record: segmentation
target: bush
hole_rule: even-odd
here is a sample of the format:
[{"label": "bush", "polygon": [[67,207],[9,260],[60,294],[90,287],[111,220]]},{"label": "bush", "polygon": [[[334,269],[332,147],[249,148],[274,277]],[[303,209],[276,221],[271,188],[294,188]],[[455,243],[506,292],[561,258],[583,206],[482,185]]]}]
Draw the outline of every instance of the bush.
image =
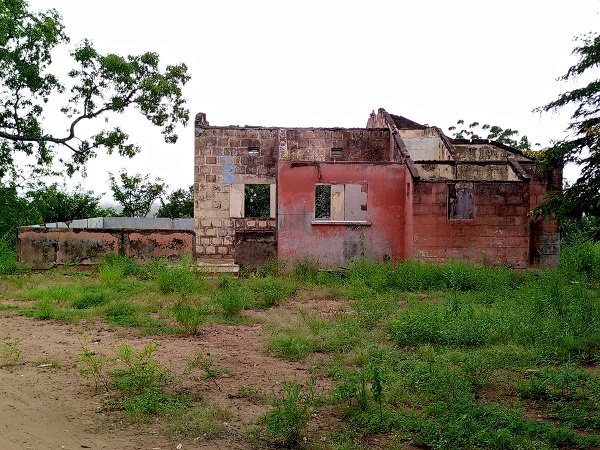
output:
[{"label": "bush", "polygon": [[219,288],[213,295],[213,302],[221,308],[226,316],[231,317],[240,313],[247,304],[247,296],[239,280],[236,279],[230,276],[220,276],[218,284]]},{"label": "bush", "polygon": [[309,418],[314,399],[313,384],[306,388],[297,383],[283,383],[284,393],[279,397],[275,398],[272,409],[262,416],[261,420],[267,427],[268,435],[279,443],[284,446],[289,446],[299,443],[302,430]]},{"label": "bush", "polygon": [[182,301],[173,306],[173,313],[178,323],[186,332],[195,334],[198,333],[199,327],[205,323],[207,319],[207,315],[205,310],[192,304],[188,301]]},{"label": "bush", "polygon": [[8,239],[2,238],[0,236],[0,275],[6,275],[15,273],[19,270],[19,266],[17,264],[17,256],[15,248],[14,250],[14,245],[10,243]]},{"label": "bush", "polygon": [[275,278],[269,277],[268,278],[251,280],[253,281],[249,285],[250,289],[255,293],[258,307],[267,308],[278,305],[286,298],[293,296],[296,292],[296,287],[294,283]]},{"label": "bush", "polygon": [[152,272],[155,277],[161,293],[168,293],[172,292],[179,293],[190,293],[198,290],[201,286],[199,274],[191,258],[183,257],[179,265],[169,266],[163,263],[155,263],[152,268]]},{"label": "bush", "polygon": [[170,413],[187,407],[191,404],[188,396],[170,394],[165,391],[174,384],[175,378],[151,356],[158,347],[154,345],[149,345],[139,352],[132,349],[128,346],[123,346],[118,349],[118,355],[124,366],[111,372],[113,379],[110,386],[116,393],[122,408],[131,415],[154,415],[160,413]]},{"label": "bush", "polygon": [[568,278],[579,278],[583,276],[586,280],[600,283],[600,243],[588,241],[584,241],[571,244],[562,249],[560,259],[561,269]]}]

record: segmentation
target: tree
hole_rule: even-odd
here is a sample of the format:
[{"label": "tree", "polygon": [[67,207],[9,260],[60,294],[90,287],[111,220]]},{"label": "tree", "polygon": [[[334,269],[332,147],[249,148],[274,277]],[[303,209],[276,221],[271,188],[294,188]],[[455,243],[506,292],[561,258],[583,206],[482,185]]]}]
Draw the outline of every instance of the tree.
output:
[{"label": "tree", "polygon": [[572,81],[585,74],[593,78],[588,84],[560,94],[556,100],[534,110],[538,112],[556,111],[568,106],[574,106],[575,109],[571,116],[571,121],[567,129],[570,133],[568,137],[557,141],[548,149],[544,163],[547,168],[559,168],[570,162],[581,165],[581,176],[571,185],[565,187],[562,192],[548,199],[542,207],[561,217],[579,218],[585,216],[600,216],[600,81],[597,71],[600,65],[600,34],[590,33],[575,39],[581,44],[576,46],[572,53],[580,58],[559,80]]},{"label": "tree", "polygon": [[[19,152],[35,157],[38,166],[49,166],[56,157],[65,164],[67,173],[71,174],[95,156],[97,148],[104,147],[109,154],[115,152],[130,157],[139,152],[140,148],[129,142],[127,133],[118,126],[111,129],[97,130],[90,135],[81,135],[80,126],[83,122],[103,116],[108,121],[110,113],[122,113],[127,109],[135,109],[153,124],[161,128],[165,141],[171,143],[177,141],[176,124],[187,124],[189,114],[180,90],[190,78],[185,64],[169,65],[164,71],[159,68],[159,55],[151,52],[126,57],[115,54],[100,54],[89,40],[84,40],[70,54],[75,67],[66,74],[69,86],[60,81],[58,75],[50,72],[52,54],[56,47],[69,42],[58,12],[53,9],[43,12],[30,12],[27,0],[3,0],[0,4],[0,178],[6,174],[16,172],[14,157]],[[60,110],[52,113],[56,116],[62,115],[66,120],[66,131],[62,136],[47,132],[42,124],[49,99],[68,90],[70,94]],[[68,158],[59,158],[54,149],[67,148]]]},{"label": "tree", "polygon": [[193,185],[186,189],[177,189],[170,194],[166,202],[161,197],[161,206],[158,210],[157,217],[176,218],[194,218],[194,196]]},{"label": "tree", "polygon": [[100,196],[95,196],[92,191],[82,191],[80,185],[76,187],[73,192],[68,192],[65,185],[60,186],[56,183],[47,186],[43,185],[35,189],[31,189],[25,194],[30,203],[30,207],[34,209],[39,217],[37,223],[64,222],[93,217],[104,216],[112,211],[105,210],[99,206]]},{"label": "tree", "polygon": [[[472,122],[466,129],[464,120],[461,119],[457,121],[457,126],[452,126],[447,129],[452,132],[452,137],[456,139],[489,139],[509,146],[516,149],[526,152],[533,151],[527,135],[524,135],[519,138],[519,131],[510,128],[504,129],[496,125],[485,124],[481,126],[479,122]],[[541,144],[537,143],[534,145],[538,146]],[[458,129],[459,125],[462,129]]]},{"label": "tree", "polygon": [[120,181],[117,181],[113,175],[109,172],[109,184],[112,191],[114,199],[123,207],[122,215],[129,217],[144,217],[148,215],[154,202],[162,196],[168,186],[159,178],[155,178],[154,182],[149,181],[149,175],[136,174],[130,177],[126,172],[121,171],[119,175]]},{"label": "tree", "polygon": [[8,242],[13,246],[16,242],[16,230],[18,226],[30,225],[40,223],[40,217],[36,209],[30,203],[27,199],[18,195],[17,187],[13,184],[4,186],[0,184],[0,241],[4,240]]}]

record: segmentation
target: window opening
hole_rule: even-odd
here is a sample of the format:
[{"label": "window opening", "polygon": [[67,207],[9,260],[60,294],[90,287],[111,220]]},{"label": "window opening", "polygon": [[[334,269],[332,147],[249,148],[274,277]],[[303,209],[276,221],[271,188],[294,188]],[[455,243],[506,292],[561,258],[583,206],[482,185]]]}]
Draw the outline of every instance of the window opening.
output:
[{"label": "window opening", "polygon": [[473,219],[474,199],[472,183],[457,183],[457,184],[448,184],[448,219],[452,220],[465,219]]},{"label": "window opening", "polygon": [[343,156],[343,148],[331,148],[331,157],[334,158],[342,158]]},{"label": "window opening", "polygon": [[270,217],[270,208],[271,204],[270,197],[270,193],[271,189],[269,184],[246,184],[244,187],[244,217],[261,218],[266,218]]},{"label": "window opening", "polygon": [[315,210],[315,219],[329,219],[331,216],[331,185],[325,184],[317,184],[316,187]]},{"label": "window opening", "polygon": [[251,156],[258,156],[259,154],[259,148],[258,146],[254,146],[252,147],[248,147],[248,155]]},{"label": "window opening", "polygon": [[367,203],[367,185],[357,184],[316,184],[315,189],[315,219],[321,220],[344,221],[366,221]]}]

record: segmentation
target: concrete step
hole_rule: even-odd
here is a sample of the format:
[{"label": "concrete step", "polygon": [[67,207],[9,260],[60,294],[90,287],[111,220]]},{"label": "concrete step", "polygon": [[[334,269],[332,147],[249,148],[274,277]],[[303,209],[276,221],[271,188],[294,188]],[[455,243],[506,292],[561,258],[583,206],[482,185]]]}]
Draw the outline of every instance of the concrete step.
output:
[{"label": "concrete step", "polygon": [[227,273],[232,275],[236,277],[239,275],[239,266],[233,260],[229,259],[201,259],[197,259],[197,264],[198,270],[205,272],[208,274],[216,274]]}]

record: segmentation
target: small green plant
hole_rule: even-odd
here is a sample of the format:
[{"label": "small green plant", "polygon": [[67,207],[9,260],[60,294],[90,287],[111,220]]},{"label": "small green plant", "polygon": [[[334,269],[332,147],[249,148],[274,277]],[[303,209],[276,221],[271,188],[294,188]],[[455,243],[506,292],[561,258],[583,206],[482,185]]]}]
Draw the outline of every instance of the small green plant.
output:
[{"label": "small green plant", "polygon": [[191,438],[196,441],[200,439],[207,440],[220,433],[226,430],[226,426],[225,422],[229,420],[232,415],[230,411],[217,403],[201,402],[179,410],[171,414],[166,426],[168,433],[181,437]]},{"label": "small green plant", "polygon": [[226,371],[226,370],[215,366],[219,359],[219,356],[211,355],[210,353],[202,351],[198,351],[194,358],[189,359],[185,360],[187,361],[186,373],[189,373],[196,368],[200,368],[204,370],[203,378],[212,378],[217,377]]},{"label": "small green plant", "polygon": [[22,353],[22,349],[18,347],[24,339],[15,339],[11,341],[7,341],[2,344],[0,348],[0,367],[5,367],[15,365],[20,360]]},{"label": "small green plant", "polygon": [[296,292],[296,288],[295,284],[276,278],[269,277],[265,278],[252,280],[250,288],[254,293],[256,297],[256,303],[259,308],[269,308],[278,305],[286,298],[293,296]]},{"label": "small green plant", "polygon": [[239,314],[247,304],[247,298],[246,293],[241,285],[240,281],[230,276],[221,276],[218,283],[219,289],[213,294],[213,302],[219,306],[227,317],[231,317]]},{"label": "small green plant", "polygon": [[102,388],[107,392],[109,392],[109,379],[106,372],[107,368],[111,362],[111,360],[102,354],[97,354],[89,349],[87,338],[85,335],[80,342],[82,350],[77,357],[77,361],[83,366],[79,368],[79,372],[83,375],[93,380],[95,385],[95,389]]},{"label": "small green plant", "polygon": [[283,271],[282,264],[277,258],[273,258],[268,260],[265,264],[259,267],[256,271],[257,275],[262,278],[273,277],[277,277],[281,275]]},{"label": "small green plant", "polygon": [[121,346],[118,350],[118,359],[124,367],[115,369],[111,372],[112,380],[109,385],[116,394],[121,407],[128,413],[135,416],[152,415],[163,413],[171,413],[187,407],[191,403],[187,395],[168,393],[167,389],[172,388],[175,380],[168,370],[153,359],[152,355],[157,349],[156,345],[145,346],[141,351],[136,351],[128,346]]},{"label": "small green plant", "polygon": [[81,296],[75,298],[71,303],[71,307],[77,309],[86,309],[102,305],[110,301],[110,299],[107,292],[103,290],[91,289],[82,294]]},{"label": "small green plant", "polygon": [[275,398],[273,402],[273,408],[259,419],[266,425],[268,436],[283,446],[289,446],[297,444],[300,440],[302,430],[310,417],[310,413],[314,402],[314,379],[306,388],[297,383],[283,383],[283,394]]},{"label": "small green plant", "polygon": [[372,379],[371,392],[374,400],[378,403],[380,416],[380,421],[383,421],[383,386],[379,367],[377,365],[373,365],[372,370]]},{"label": "small green plant", "polygon": [[137,274],[140,270],[140,266],[129,256],[121,254],[114,254],[105,257],[99,265],[99,275],[101,279],[109,285],[113,285],[121,281],[128,276]]},{"label": "small green plant", "polygon": [[159,289],[163,293],[169,293],[173,292],[182,294],[194,292],[201,287],[201,281],[199,273],[196,269],[195,263],[188,257],[183,257],[178,265],[168,266],[163,262],[154,264],[152,271],[156,279]]},{"label": "small green plant", "polygon": [[199,328],[207,321],[207,313],[202,307],[195,306],[188,301],[183,300],[173,306],[173,313],[178,323],[187,333],[196,334],[199,332]]},{"label": "small green plant", "polygon": [[118,300],[120,301],[113,302],[108,305],[105,310],[105,314],[109,322],[123,326],[136,326],[140,323],[139,316],[139,308],[134,304],[126,300]]}]

